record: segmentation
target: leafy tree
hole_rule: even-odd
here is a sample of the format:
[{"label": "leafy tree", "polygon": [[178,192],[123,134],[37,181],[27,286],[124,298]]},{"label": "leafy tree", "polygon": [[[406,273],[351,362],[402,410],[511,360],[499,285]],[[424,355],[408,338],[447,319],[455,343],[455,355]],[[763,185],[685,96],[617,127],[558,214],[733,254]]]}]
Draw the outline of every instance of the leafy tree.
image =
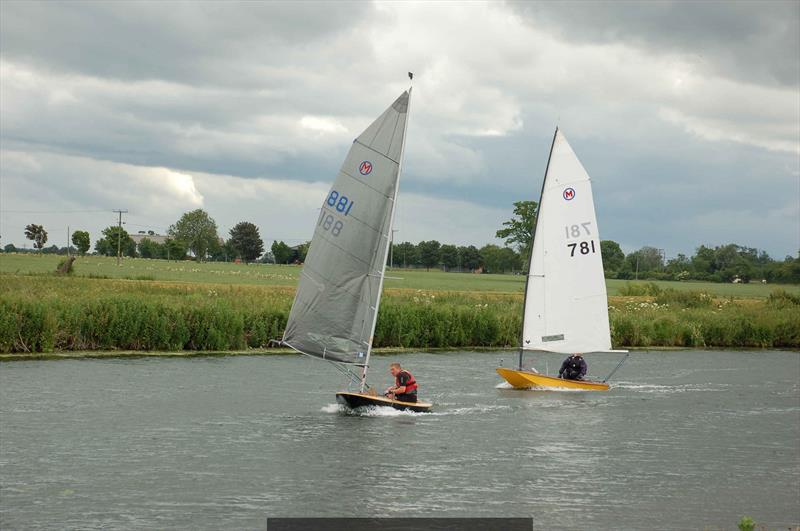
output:
[{"label": "leafy tree", "polygon": [[294,258],[297,262],[304,263],[306,259],[308,251],[310,247],[310,241],[308,241],[299,245],[293,249],[294,253]]},{"label": "leafy tree", "polygon": [[164,258],[171,260],[181,260],[185,259],[188,250],[185,242],[171,238],[167,238],[163,244]]},{"label": "leafy tree", "polygon": [[9,243],[10,244],[5,245],[3,249],[4,249],[4,252],[9,253],[17,252],[17,250],[15,246],[13,244]]},{"label": "leafy tree", "polygon": [[143,258],[161,259],[166,257],[165,245],[155,242],[149,238],[143,238],[140,242],[138,246],[139,255]]},{"label": "leafy tree", "polygon": [[504,247],[499,250],[498,256],[500,272],[504,272],[518,270],[522,270],[522,259],[520,255],[510,247]]},{"label": "leafy tree", "polygon": [[76,247],[78,251],[81,255],[85,255],[91,246],[91,242],[89,232],[85,231],[78,230],[73,232],[71,239],[72,244]]},{"label": "leafy tree", "polygon": [[476,247],[471,245],[466,247],[459,247],[459,253],[460,255],[462,268],[471,271],[479,269],[483,264],[480,252]]},{"label": "leafy tree", "polygon": [[514,216],[509,220],[503,223],[504,227],[496,232],[496,237],[504,239],[506,244],[510,246],[515,246],[522,256],[528,257],[530,253],[530,246],[535,226],[536,211],[539,204],[535,201],[519,201],[514,203]]},{"label": "leafy tree", "polygon": [[512,249],[508,247],[501,247],[491,244],[489,244],[480,249],[480,255],[484,266],[487,272],[492,273],[502,273],[516,269],[520,269],[521,263],[520,256]]},{"label": "leafy tree", "polygon": [[[691,268],[691,260],[685,255],[680,253],[674,258],[669,260],[666,265],[666,271],[678,280],[688,279],[690,275],[689,271]],[[678,278],[679,275],[682,278]]]},{"label": "leafy tree", "polygon": [[500,256],[499,258],[500,247],[493,244],[487,244],[479,250],[482,261],[486,272],[493,273],[500,271]]},{"label": "leafy tree", "polygon": [[[112,256],[111,247],[109,243],[105,238],[101,238],[95,242],[95,250],[97,254],[105,256]],[[116,253],[116,249],[114,249],[114,254]]]},{"label": "leafy tree", "polygon": [[620,270],[625,259],[625,255],[620,246],[617,242],[610,240],[601,240],[600,245],[603,264],[607,276],[614,274]]},{"label": "leafy tree", "polygon": [[640,274],[660,270],[664,267],[663,256],[660,250],[650,246],[646,246],[628,255],[625,259],[625,263],[629,271],[638,271]]},{"label": "leafy tree", "polygon": [[271,249],[274,257],[277,264],[289,264],[294,254],[291,248],[287,244],[282,241],[278,242],[274,240]]},{"label": "leafy tree", "polygon": [[432,267],[436,267],[439,263],[439,251],[441,246],[439,242],[435,240],[428,241],[422,241],[417,246],[419,254],[420,262],[428,271]]},{"label": "leafy tree", "polygon": [[439,261],[447,270],[455,268],[459,265],[459,255],[457,246],[449,244],[445,244],[440,247],[439,254]]},{"label": "leafy tree", "polygon": [[136,257],[136,245],[134,241],[126,231],[118,226],[109,226],[100,232],[104,236],[95,243],[95,249],[100,254],[108,256],[117,256],[118,243],[122,254],[124,256]]},{"label": "leafy tree", "polygon": [[203,209],[198,209],[183,214],[177,222],[169,228],[168,233],[174,239],[183,241],[192,252],[198,261],[203,260],[206,256],[210,247],[219,242],[216,223]]},{"label": "leafy tree", "polygon": [[765,267],[764,276],[769,282],[788,283],[800,283],[800,255],[797,259],[788,255],[783,262],[773,261]]},{"label": "leafy tree", "polygon": [[239,252],[234,247],[230,239],[221,243],[218,241],[213,243],[208,250],[208,255],[212,261],[230,261],[235,259],[240,256]]},{"label": "leafy tree", "polygon": [[263,254],[264,250],[263,241],[260,236],[258,227],[252,223],[243,221],[236,224],[230,231],[230,239],[228,240],[231,246],[242,259],[247,262],[255,260]]},{"label": "leafy tree", "polygon": [[25,235],[27,239],[32,240],[34,244],[34,248],[39,249],[40,253],[48,239],[48,234],[42,225],[30,224],[25,227]]},{"label": "leafy tree", "polygon": [[406,267],[414,265],[418,263],[418,255],[417,248],[413,243],[407,242],[403,242],[395,245],[392,254],[392,258],[394,262],[393,266],[402,265],[402,267]]}]

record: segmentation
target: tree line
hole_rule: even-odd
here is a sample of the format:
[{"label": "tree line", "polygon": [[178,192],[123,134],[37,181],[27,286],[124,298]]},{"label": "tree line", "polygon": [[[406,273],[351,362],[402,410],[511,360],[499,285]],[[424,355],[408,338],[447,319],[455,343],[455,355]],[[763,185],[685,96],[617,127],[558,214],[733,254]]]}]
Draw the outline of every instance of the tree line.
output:
[{"label": "tree line", "polygon": [[[95,253],[115,257],[119,248],[122,256],[179,260],[191,257],[197,260],[264,262],[283,264],[302,264],[305,260],[310,241],[292,247],[282,241],[274,241],[267,253],[257,225],[246,221],[238,222],[229,232],[227,239],[220,238],[216,222],[201,208],[184,214],[169,228],[164,242],[157,242],[152,231],[140,238],[138,245],[126,230],[115,225],[104,228],[94,246]],[[776,261],[763,251],[733,243],[714,247],[700,245],[692,256],[680,254],[669,260],[659,248],[645,246],[626,255],[618,243],[612,240],[601,240],[600,245],[606,278],[666,280],[697,280],[719,282],[746,282],[763,280],[780,283],[800,283],[800,255]],[[514,214],[496,233],[496,237],[504,240],[506,245],[462,246],[430,240],[414,243],[406,241],[392,245],[387,264],[391,267],[418,268],[491,273],[525,272],[535,228],[537,201],[521,201],[514,203]],[[25,229],[25,234],[38,252],[65,254],[69,251],[84,254],[90,251],[91,241],[89,232],[78,230],[71,234],[72,248],[45,247],[49,235],[42,225],[30,224]],[[21,251],[9,243],[3,250],[7,252]]]},{"label": "tree line", "polygon": [[[197,260],[232,260],[237,258],[246,261],[257,260],[264,252],[264,246],[257,226],[251,222],[243,221],[238,223],[231,229],[227,240],[220,238],[216,222],[202,208],[183,214],[177,222],[169,227],[166,238],[161,242],[155,240],[160,239],[153,231],[141,234],[138,244],[126,230],[118,225],[111,225],[101,231],[101,237],[95,241],[94,250],[97,255],[114,256],[119,252],[122,256],[182,260],[190,256]],[[91,239],[88,231],[76,230],[70,236],[71,244],[69,248],[56,246],[44,247],[49,237],[43,225],[29,224],[25,230],[25,237],[32,241],[34,250],[43,253],[63,254],[72,253],[84,255],[90,251]],[[2,250],[6,252],[19,252],[24,251],[8,243]]]}]

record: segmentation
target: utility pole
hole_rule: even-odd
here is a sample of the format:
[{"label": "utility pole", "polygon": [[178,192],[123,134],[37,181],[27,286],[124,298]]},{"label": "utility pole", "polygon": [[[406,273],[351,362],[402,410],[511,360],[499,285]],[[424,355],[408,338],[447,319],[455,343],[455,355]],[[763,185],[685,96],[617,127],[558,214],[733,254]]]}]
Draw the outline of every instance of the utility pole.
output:
[{"label": "utility pole", "polygon": [[70,228],[68,224],[67,229],[67,253],[69,258],[71,256],[71,252],[70,245],[71,245],[70,240]]},{"label": "utility pole", "polygon": [[120,266],[121,254],[121,243],[122,221],[122,214],[129,211],[126,209],[112,210],[111,211],[119,214],[118,228],[117,241],[118,239],[117,252],[117,265]]},{"label": "utility pole", "polygon": [[392,269],[394,265],[393,260],[393,248],[394,234],[400,230],[398,229],[392,229],[391,233],[390,248],[390,266]]}]

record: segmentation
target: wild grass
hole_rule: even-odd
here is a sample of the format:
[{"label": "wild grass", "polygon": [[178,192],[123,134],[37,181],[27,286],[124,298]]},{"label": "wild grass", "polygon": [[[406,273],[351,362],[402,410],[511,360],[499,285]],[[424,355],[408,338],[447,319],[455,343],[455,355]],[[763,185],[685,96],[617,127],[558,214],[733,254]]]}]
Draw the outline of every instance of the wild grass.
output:
[{"label": "wild grass", "polygon": [[[74,276],[105,279],[135,279],[162,282],[182,282],[258,286],[278,286],[295,287],[301,268],[293,265],[243,264],[213,262],[173,261],[137,258],[124,258],[118,267],[115,258],[98,256],[79,257],[74,265]],[[525,275],[452,273],[434,270],[408,269],[396,269],[389,272],[386,282],[386,288],[438,291],[468,291],[522,293],[525,285]],[[766,297],[776,288],[800,296],[800,285],[728,284],[705,282],[676,282],[670,281],[632,282],[608,278],[606,282],[609,295],[656,295],[655,290],[672,289],[676,291],[705,291],[714,296],[751,298]],[[25,274],[52,274],[61,258],[55,255],[0,253],[0,273]]]},{"label": "wild grass", "polygon": [[[282,336],[294,294],[293,287],[90,278],[74,276],[0,274],[0,353],[87,350],[236,350],[268,347],[269,341]],[[719,298],[704,292],[660,290],[657,295],[610,297],[609,302],[613,345],[617,347],[703,347],[800,348],[800,296],[779,289],[767,298],[754,299]],[[418,289],[386,289],[373,343],[377,347],[434,348],[513,347],[518,344],[522,307],[522,294],[485,291],[438,291]]]}]

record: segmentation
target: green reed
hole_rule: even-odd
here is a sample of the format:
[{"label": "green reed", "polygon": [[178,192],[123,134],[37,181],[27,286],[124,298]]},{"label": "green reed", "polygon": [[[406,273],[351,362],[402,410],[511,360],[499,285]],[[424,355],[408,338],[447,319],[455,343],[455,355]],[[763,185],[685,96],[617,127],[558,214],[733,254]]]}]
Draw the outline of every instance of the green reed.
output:
[{"label": "green reed", "polygon": [[[271,340],[282,336],[293,298],[292,287],[230,285],[2,274],[0,278],[0,349],[1,353],[104,350],[221,351],[268,347]],[[660,290],[656,295],[609,298],[612,340],[615,347],[689,347],[800,348],[800,301],[796,295],[778,291],[766,299],[720,299],[703,292]],[[387,290],[382,303],[374,340],[375,347],[433,348],[512,347],[518,345],[523,297],[517,293],[404,290]]]}]

